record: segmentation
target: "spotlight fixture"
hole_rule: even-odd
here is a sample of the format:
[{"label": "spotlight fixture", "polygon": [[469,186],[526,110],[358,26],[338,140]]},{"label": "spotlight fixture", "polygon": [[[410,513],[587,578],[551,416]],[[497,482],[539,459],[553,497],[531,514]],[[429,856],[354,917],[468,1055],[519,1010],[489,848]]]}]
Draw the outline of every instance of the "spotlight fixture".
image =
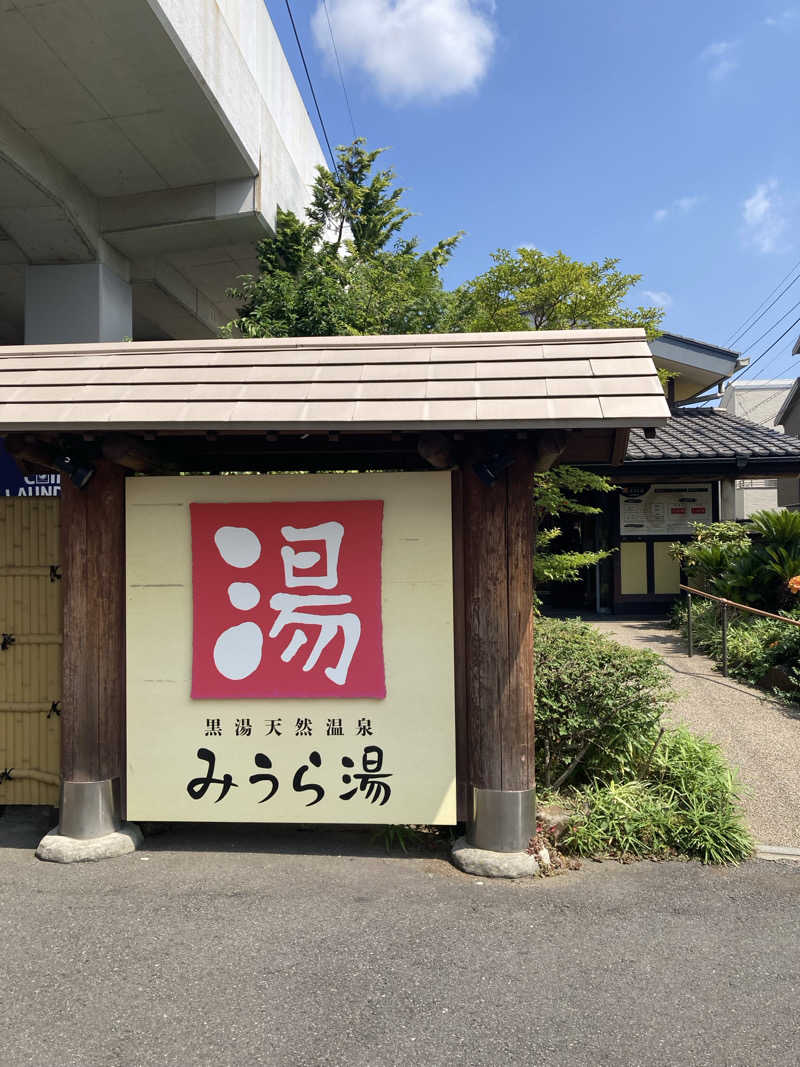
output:
[{"label": "spotlight fixture", "polygon": [[501,473],[512,465],[514,461],[514,457],[505,453],[493,456],[488,461],[473,464],[473,470],[482,483],[489,487],[493,487]]},{"label": "spotlight fixture", "polygon": [[95,473],[95,469],[90,463],[81,463],[74,458],[67,455],[56,455],[53,460],[54,465],[62,472],[69,475],[70,479],[77,488],[81,489],[86,486]]}]

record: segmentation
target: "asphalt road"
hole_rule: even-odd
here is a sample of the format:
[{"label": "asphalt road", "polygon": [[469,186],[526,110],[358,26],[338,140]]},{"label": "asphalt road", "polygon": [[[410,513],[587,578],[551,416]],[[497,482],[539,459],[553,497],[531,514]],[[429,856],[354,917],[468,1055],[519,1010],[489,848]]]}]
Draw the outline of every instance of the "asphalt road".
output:
[{"label": "asphalt road", "polygon": [[438,856],[389,857],[364,833],[184,827],[147,839],[145,851],[115,860],[67,866],[38,862],[31,853],[41,828],[9,811],[0,820],[0,922],[2,929],[0,1060],[10,1067],[185,1065],[541,1065],[796,1065],[800,1060],[796,1015],[800,988],[800,866],[757,860],[737,869],[712,869],[689,863],[589,864],[581,871],[528,882],[480,881],[460,873]]}]

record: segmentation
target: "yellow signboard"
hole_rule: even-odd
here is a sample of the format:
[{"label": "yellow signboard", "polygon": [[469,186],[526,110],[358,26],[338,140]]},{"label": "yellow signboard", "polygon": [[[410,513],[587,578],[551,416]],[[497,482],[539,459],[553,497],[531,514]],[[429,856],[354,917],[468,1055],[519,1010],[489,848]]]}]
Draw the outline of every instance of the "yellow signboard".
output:
[{"label": "yellow signboard", "polygon": [[456,820],[450,476],[445,471],[425,473],[132,478],[127,483],[127,818],[174,821],[454,824]]}]

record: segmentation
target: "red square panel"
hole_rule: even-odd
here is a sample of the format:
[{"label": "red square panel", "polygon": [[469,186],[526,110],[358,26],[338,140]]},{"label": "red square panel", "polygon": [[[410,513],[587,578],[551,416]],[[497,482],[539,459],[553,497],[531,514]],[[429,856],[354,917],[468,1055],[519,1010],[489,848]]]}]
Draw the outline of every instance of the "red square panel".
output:
[{"label": "red square panel", "polygon": [[381,597],[382,501],[333,501],[329,502],[191,503],[194,622],[192,698],[383,698],[386,694],[382,641]]}]

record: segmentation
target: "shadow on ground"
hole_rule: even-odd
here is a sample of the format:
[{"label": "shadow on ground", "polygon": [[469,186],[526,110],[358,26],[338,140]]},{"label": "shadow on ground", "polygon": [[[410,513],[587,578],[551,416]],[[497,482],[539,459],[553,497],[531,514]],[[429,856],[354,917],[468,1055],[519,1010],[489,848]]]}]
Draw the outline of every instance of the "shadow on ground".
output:
[{"label": "shadow on ground", "polygon": [[[354,858],[447,858],[455,832],[422,830],[417,838],[404,841],[406,851],[394,840],[387,847],[383,827],[255,824],[179,823],[143,823],[145,838],[143,851],[157,853],[229,853],[313,856],[346,856]],[[50,807],[0,806],[0,847],[34,851],[44,835],[55,825],[57,815]]]}]

